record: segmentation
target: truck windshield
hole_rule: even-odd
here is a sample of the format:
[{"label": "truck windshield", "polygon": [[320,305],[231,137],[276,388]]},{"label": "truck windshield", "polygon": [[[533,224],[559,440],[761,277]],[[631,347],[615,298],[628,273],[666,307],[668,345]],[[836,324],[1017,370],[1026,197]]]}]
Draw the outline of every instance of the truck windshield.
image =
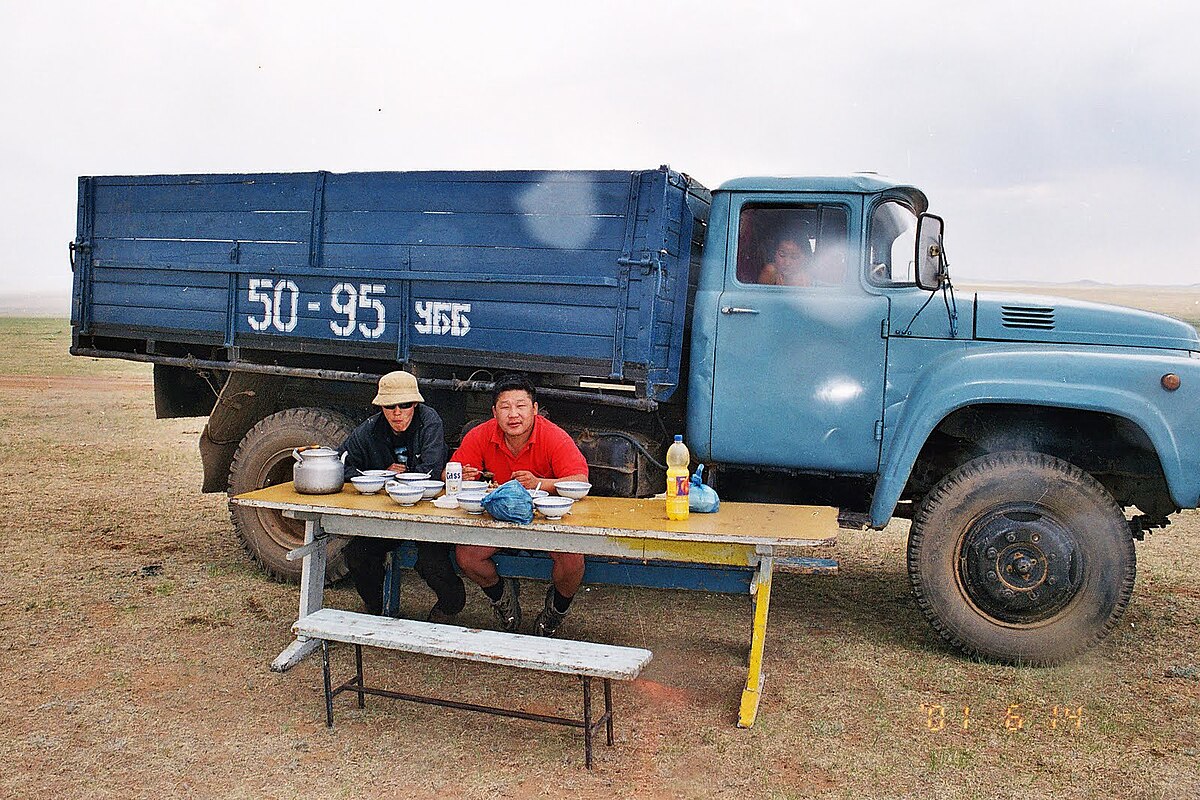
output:
[{"label": "truck windshield", "polygon": [[873,283],[887,285],[915,284],[915,266],[913,261],[915,252],[915,235],[917,216],[909,206],[899,201],[889,200],[878,205],[871,214],[869,237],[869,250],[870,278]]}]

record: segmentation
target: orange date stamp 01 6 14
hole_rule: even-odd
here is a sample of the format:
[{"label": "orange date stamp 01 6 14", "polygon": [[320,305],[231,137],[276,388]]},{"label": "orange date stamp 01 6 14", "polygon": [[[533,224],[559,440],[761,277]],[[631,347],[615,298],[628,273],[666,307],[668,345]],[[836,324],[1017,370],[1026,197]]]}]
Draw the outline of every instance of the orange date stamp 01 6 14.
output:
[{"label": "orange date stamp 01 6 14", "polygon": [[1010,703],[1002,712],[980,712],[970,705],[950,706],[940,703],[921,703],[921,724],[929,734],[952,730],[968,731],[981,727],[1001,728],[1011,734],[1039,729],[1051,731],[1081,730],[1084,724],[1084,705],[1060,704],[1027,710],[1022,703]]}]

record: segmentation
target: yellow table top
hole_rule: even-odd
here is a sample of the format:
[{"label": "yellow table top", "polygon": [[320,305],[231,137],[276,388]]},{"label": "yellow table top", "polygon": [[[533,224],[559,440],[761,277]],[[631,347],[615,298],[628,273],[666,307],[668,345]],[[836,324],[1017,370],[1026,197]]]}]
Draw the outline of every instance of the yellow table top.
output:
[{"label": "yellow table top", "polygon": [[[730,502],[722,501],[720,510],[713,514],[691,514],[687,520],[677,521],[667,519],[664,500],[588,496],[574,504],[570,514],[559,520],[548,520],[538,515],[529,527],[551,531],[574,530],[617,535],[700,541],[716,541],[779,545],[828,546],[837,542],[837,509],[832,507]],[[384,492],[363,496],[348,483],[339,494],[313,495],[297,493],[290,482],[235,496],[233,502],[242,505],[291,511],[384,519],[410,519],[425,522],[444,522],[481,527],[510,527],[511,523],[497,522],[485,514],[472,515],[461,509],[440,509],[427,500],[408,507],[398,505]]]}]

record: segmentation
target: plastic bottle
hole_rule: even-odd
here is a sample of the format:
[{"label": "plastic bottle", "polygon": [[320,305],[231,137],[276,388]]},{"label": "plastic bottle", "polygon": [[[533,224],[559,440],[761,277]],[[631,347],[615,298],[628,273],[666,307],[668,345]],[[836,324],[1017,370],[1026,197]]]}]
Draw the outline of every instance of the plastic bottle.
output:
[{"label": "plastic bottle", "polygon": [[690,480],[689,469],[690,455],[681,435],[676,435],[667,452],[666,458],[667,464],[666,509],[668,518],[672,520],[686,520],[689,514],[689,494]]}]

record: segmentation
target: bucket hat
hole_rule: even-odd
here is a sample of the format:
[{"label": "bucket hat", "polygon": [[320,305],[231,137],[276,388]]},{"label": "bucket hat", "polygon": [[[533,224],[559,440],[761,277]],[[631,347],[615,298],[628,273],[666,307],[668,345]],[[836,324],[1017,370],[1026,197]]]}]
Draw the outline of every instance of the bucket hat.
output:
[{"label": "bucket hat", "polygon": [[416,376],[404,371],[393,371],[381,377],[378,386],[378,393],[371,403],[378,406],[382,406],[415,402],[425,402],[419,390]]}]

